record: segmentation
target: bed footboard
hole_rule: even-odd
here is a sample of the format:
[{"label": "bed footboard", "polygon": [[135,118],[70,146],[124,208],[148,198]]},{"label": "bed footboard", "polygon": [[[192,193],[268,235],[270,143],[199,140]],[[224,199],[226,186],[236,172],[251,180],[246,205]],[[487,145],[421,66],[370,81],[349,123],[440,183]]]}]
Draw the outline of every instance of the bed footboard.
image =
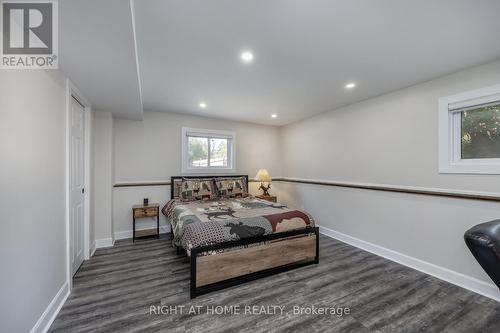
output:
[{"label": "bed footboard", "polygon": [[[303,266],[319,262],[319,227],[309,227],[308,228],[295,230],[216,244],[191,249],[191,270],[190,293],[191,298],[210,292],[286,271]],[[199,255],[204,252],[225,250],[232,249],[228,251],[224,251],[209,255]]]}]

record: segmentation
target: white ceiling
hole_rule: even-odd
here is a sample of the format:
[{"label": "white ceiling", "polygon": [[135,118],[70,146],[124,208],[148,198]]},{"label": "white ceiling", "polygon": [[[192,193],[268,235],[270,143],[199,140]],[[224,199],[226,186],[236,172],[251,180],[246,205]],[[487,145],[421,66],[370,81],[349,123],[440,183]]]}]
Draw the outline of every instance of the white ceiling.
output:
[{"label": "white ceiling", "polygon": [[70,78],[97,110],[111,111],[118,116],[134,119],[142,119],[142,106],[138,76],[130,4],[129,0],[59,0],[60,36],[59,48],[60,52],[60,67]]},{"label": "white ceiling", "polygon": [[[197,114],[259,123],[281,125],[473,66],[500,58],[500,19],[500,1],[496,0],[371,0],[300,0],[162,0],[134,1],[137,44],[142,95],[141,104],[136,69],[131,15],[128,0],[73,0],[60,2],[62,9],[61,65],[99,109],[111,110],[118,116],[141,117],[143,110]],[[241,64],[239,54],[242,49],[252,49],[256,58],[251,65]],[[349,92],[343,86],[351,80],[359,85]],[[197,105],[204,100],[209,107],[202,111]],[[272,113],[278,113],[276,120],[269,117]],[[87,45],[93,49],[89,52],[84,50]]]}]

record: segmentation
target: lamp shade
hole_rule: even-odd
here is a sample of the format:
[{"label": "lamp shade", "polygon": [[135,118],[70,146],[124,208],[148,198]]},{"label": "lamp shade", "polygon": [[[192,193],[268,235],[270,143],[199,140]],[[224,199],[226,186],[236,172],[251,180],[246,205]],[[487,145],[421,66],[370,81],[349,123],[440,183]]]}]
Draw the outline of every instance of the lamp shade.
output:
[{"label": "lamp shade", "polygon": [[267,170],[265,169],[260,169],[255,177],[255,180],[263,182],[271,182],[272,179],[271,178]]}]

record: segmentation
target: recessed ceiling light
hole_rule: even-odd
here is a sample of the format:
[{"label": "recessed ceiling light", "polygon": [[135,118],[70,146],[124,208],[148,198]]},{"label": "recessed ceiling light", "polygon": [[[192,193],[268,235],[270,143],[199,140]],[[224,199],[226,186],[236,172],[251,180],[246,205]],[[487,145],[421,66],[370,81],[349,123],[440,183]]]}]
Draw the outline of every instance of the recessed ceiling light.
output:
[{"label": "recessed ceiling light", "polygon": [[271,118],[277,118],[277,114],[271,114]]},{"label": "recessed ceiling light", "polygon": [[345,85],[346,90],[347,89],[351,89],[356,87],[356,83],[352,82]]},{"label": "recessed ceiling light", "polygon": [[241,60],[246,63],[251,63],[253,61],[254,57],[253,53],[250,51],[243,51],[240,56]]},{"label": "recessed ceiling light", "polygon": [[205,109],[207,106],[208,105],[204,102],[200,102],[199,105],[200,108]]}]

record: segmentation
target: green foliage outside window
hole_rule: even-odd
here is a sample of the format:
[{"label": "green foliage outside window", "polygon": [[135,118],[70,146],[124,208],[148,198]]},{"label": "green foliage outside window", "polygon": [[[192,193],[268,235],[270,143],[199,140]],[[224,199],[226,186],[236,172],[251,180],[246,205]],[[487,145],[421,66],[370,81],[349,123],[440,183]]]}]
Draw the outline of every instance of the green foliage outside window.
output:
[{"label": "green foliage outside window", "polygon": [[191,164],[192,165],[194,161],[207,160],[208,158],[208,146],[207,139],[205,138],[189,137],[188,140],[188,156],[189,164]]},{"label": "green foliage outside window", "polygon": [[462,131],[461,135],[462,151],[462,159],[500,158],[500,104],[495,104],[471,110],[463,111],[461,118]]}]

